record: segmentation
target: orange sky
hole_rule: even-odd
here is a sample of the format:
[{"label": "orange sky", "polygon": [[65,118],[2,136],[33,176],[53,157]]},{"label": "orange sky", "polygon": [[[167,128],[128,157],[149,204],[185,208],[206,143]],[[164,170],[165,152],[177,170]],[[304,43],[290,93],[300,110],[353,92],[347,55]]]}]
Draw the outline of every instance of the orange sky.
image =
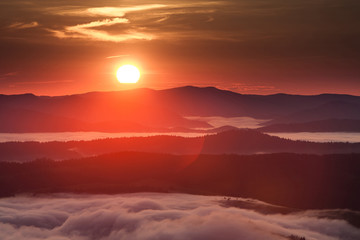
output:
[{"label": "orange sky", "polygon": [[248,94],[269,94],[281,92],[298,94],[343,93],[359,95],[360,89],[360,2],[353,0],[331,0],[325,1],[301,0],[271,0],[267,1],[253,0],[207,1],[202,0],[162,1],[85,1],[9,0],[0,2],[0,93],[10,94],[30,92],[43,95],[58,95],[96,91],[115,91],[128,88],[128,85],[119,84],[115,76],[116,68],[125,63],[134,63],[142,70],[142,77],[139,83],[130,87],[144,87],[159,89],[188,85],[203,86],[212,86]]}]

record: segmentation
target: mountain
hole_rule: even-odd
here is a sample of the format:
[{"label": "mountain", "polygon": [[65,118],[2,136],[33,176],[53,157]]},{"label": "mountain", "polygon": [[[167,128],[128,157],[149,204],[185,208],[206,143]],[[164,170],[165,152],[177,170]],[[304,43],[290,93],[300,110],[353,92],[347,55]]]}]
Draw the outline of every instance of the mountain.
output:
[{"label": "mountain", "polygon": [[334,102],[342,102],[345,104],[360,104],[360,97],[356,96],[335,94],[325,94],[309,96],[281,94],[267,95],[246,95],[218,89],[213,87],[200,88],[191,86],[164,90],[159,91],[156,95],[160,102],[164,102],[169,108],[177,110],[180,115],[187,116],[214,116],[237,117],[245,116],[263,119],[273,119],[289,115],[301,111],[303,111],[329,103]]},{"label": "mountain", "polygon": [[360,120],[360,104],[356,102],[336,101],[331,101],[321,105],[307,109],[295,112],[291,114],[276,118],[271,121],[267,122],[266,125],[274,124],[279,123],[300,123],[304,122],[317,121],[331,119],[355,119]]},{"label": "mountain", "polygon": [[231,130],[208,136],[193,138],[170,136],[133,137],[129,138],[107,139],[88,141],[50,142],[41,143],[37,142],[12,142],[0,143],[0,161],[9,161],[24,162],[34,160],[40,158],[50,158],[55,160],[59,160],[73,158],[77,158],[121,151],[133,151],[176,154],[182,155],[187,154],[249,154],[271,153],[290,152],[296,153],[319,154],[348,153],[360,153],[360,143],[319,143],[290,140],[268,135],[254,130]]},{"label": "mountain", "polygon": [[183,127],[184,128],[207,128],[211,126],[205,122],[194,120],[189,120],[184,118],[175,112],[164,108],[161,104],[154,104],[146,97],[148,90],[139,90],[135,92],[126,92],[92,93],[77,95],[54,97],[35,96],[31,94],[17,95],[0,95],[0,132],[35,132],[84,131],[126,132],[133,131],[133,132],[164,131],[169,128]]},{"label": "mountain", "polygon": [[[101,125],[107,125],[107,131],[126,131],[127,127],[122,127],[128,124],[131,130],[179,128],[210,128],[209,123],[183,118],[187,116],[211,116],[240,117],[244,116],[256,118],[274,120],[270,123],[305,122],[332,118],[355,119],[360,119],[360,97],[347,95],[325,94],[313,96],[305,96],[281,94],[269,95],[245,95],[210,87],[203,88],[187,86],[185,87],[162,90],[138,89],[116,92],[94,92],[82,94],[52,97],[44,96],[36,96],[32,94],[14,95],[0,95],[0,104],[1,114],[0,125],[7,123],[6,128],[16,132],[34,131],[31,127],[45,131],[64,131],[61,124],[63,121],[67,131],[88,131],[101,130]],[[39,123],[37,127],[31,125],[28,130],[23,126],[23,121],[36,122],[38,118],[46,119],[47,124]]]},{"label": "mountain", "polygon": [[[64,117],[56,115],[18,108],[11,109],[11,108],[4,107],[0,109],[0,132],[5,133],[18,133],[41,132],[64,132],[87,131],[112,132],[166,132],[171,130],[173,128],[150,127],[139,124],[135,122],[131,122],[126,120],[118,120],[92,123],[84,120],[80,120],[73,118]],[[182,131],[190,131],[190,129],[184,127]]]},{"label": "mountain", "polygon": [[43,194],[62,192],[111,194],[130,192],[179,192],[195,194],[242,197],[257,199],[278,205],[301,209],[347,208],[360,210],[360,195],[358,189],[360,182],[360,178],[358,174],[360,170],[359,154],[335,155],[273,154],[254,155],[250,156],[228,155],[175,155],[152,153],[123,152],[80,159],[54,162],[46,159],[25,163],[10,163],[0,162],[0,197],[24,193]]},{"label": "mountain", "polygon": [[0,107],[0,132],[44,132],[56,130],[57,131],[71,131],[77,129],[81,130],[85,129],[85,123],[79,120],[59,116],[46,113],[39,112],[32,110],[18,108]]},{"label": "mountain", "polygon": [[360,132],[360,120],[346,119],[328,119],[326,120],[314,121],[310,122],[298,123],[278,124],[274,124],[259,128],[256,130],[263,132],[321,132]]}]

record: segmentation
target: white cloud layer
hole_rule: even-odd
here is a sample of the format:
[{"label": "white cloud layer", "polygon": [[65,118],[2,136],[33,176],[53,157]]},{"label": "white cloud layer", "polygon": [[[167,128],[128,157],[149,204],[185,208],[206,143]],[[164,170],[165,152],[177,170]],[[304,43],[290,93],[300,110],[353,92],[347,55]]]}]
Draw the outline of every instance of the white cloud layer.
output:
[{"label": "white cloud layer", "polygon": [[328,240],[343,239],[351,240],[360,239],[360,230],[343,220],[330,219],[324,218],[325,211],[313,211],[287,215],[275,214],[264,215],[251,210],[232,207],[225,207],[220,204],[221,197],[212,197],[176,194],[139,193],[108,196],[98,195],[56,195],[37,197],[17,197],[0,199],[0,239],[7,240],[13,239],[20,240],[48,239],[55,240],[97,240],[101,239],[106,240],[138,239],[177,240],[183,239],[196,240],[204,239],[208,240],[223,239],[261,240],[286,239],[291,235],[303,236],[308,240]]}]

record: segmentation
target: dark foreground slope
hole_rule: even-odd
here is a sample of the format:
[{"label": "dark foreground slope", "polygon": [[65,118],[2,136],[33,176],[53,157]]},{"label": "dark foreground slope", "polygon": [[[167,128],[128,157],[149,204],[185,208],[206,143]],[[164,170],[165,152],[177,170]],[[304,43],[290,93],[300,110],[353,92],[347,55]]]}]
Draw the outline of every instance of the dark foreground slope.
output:
[{"label": "dark foreground slope", "polygon": [[236,131],[229,131],[203,137],[190,138],[171,136],[136,137],[130,138],[109,139],[89,141],[53,142],[44,143],[32,142],[26,142],[22,143],[18,142],[0,143],[0,161],[16,161],[21,162],[34,160],[38,158],[50,158],[55,160],[70,159],[122,151],[133,151],[163,153],[178,154],[233,154],[277,153],[282,152],[317,154],[350,153],[360,153],[360,143],[319,143],[300,141],[294,141],[264,134],[254,130],[240,130]]},{"label": "dark foreground slope", "polygon": [[81,159],[55,162],[50,160],[41,160],[25,163],[0,163],[0,186],[1,196],[8,196],[23,193],[45,193],[64,192],[87,193],[116,193],[149,191],[164,192],[180,192],[198,194],[212,194],[253,198],[279,205],[302,209],[319,208],[341,208],[360,209],[360,195],[358,189],[360,182],[360,154],[338,155],[326,155],[322,156],[314,155],[284,154],[249,155],[201,155],[197,156],[189,155],[177,156],[173,155],[125,152]]}]

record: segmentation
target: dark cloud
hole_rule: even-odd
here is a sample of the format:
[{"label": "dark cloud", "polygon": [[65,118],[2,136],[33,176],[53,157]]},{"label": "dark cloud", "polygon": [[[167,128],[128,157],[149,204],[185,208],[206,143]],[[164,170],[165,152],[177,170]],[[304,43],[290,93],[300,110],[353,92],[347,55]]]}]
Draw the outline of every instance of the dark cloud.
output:
[{"label": "dark cloud", "polygon": [[[162,239],[171,240],[190,239],[194,240],[207,239],[244,239],[248,240],[279,239],[286,239],[291,235],[303,236],[307,239],[327,240],[344,239],[350,240],[360,239],[360,230],[334,215],[340,215],[343,210],[336,210],[327,215],[328,211],[310,211],[284,215],[280,214],[261,214],[249,209],[244,209],[224,206],[219,203],[222,197],[212,197],[177,194],[140,193],[109,196],[95,195],[57,195],[38,197],[23,197],[5,198],[0,200],[0,239],[57,239],[61,240],[70,239],[74,240],[102,239],[115,240],[128,239]],[[252,201],[256,205],[267,205],[261,202]],[[244,198],[237,201],[249,201]]]}]

